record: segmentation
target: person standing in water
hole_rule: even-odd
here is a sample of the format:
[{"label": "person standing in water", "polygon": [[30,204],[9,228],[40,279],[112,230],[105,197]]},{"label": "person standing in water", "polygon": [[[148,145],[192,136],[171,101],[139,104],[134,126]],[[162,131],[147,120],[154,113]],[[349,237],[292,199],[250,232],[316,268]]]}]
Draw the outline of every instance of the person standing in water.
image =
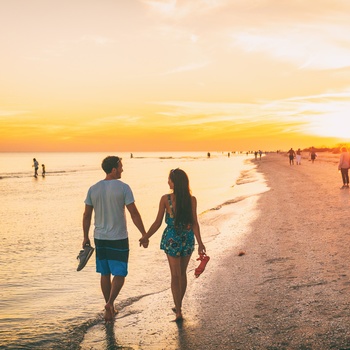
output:
[{"label": "person standing in water", "polygon": [[164,216],[167,226],[164,231],[161,239],[160,248],[164,251],[167,256],[171,274],[171,289],[175,306],[173,310],[176,314],[176,322],[182,321],[182,303],[187,287],[187,268],[194,249],[196,237],[198,245],[198,255],[204,254],[206,250],[201,238],[200,229],[197,217],[197,201],[195,197],[191,195],[188,176],[183,170],[178,168],[170,171],[168,179],[168,183],[172,193],[163,195],[160,200],[158,213],[154,222],[151,226],[146,235],[140,239],[140,244],[147,244],[150,237],[158,230],[162,223]]},{"label": "person standing in water", "polygon": [[45,166],[46,165],[42,164],[42,177],[45,177],[46,173]]},{"label": "person standing in water", "polygon": [[39,164],[37,160],[35,159],[37,158],[33,158],[34,175],[34,177],[36,177],[38,176],[38,172]]},{"label": "person standing in water", "polygon": [[[96,271],[101,274],[100,281],[101,289],[106,303],[105,308],[104,317],[106,322],[112,322],[116,312],[114,308],[114,302],[123,286],[128,272],[129,245],[125,211],[125,206],[130,214],[133,222],[143,236],[146,234],[141,217],[135,203],[134,197],[131,188],[125,183],[120,180],[123,170],[123,166],[121,158],[114,156],[109,156],[104,159],[102,163],[102,168],[106,175],[105,179],[98,182],[89,188],[85,201],[85,210],[83,216],[83,231],[84,235],[82,246],[90,245],[89,232],[93,211],[95,212],[94,217],[94,239],[96,251]],[[142,245],[146,248],[146,243]],[[115,276],[111,279],[111,275]]]}]

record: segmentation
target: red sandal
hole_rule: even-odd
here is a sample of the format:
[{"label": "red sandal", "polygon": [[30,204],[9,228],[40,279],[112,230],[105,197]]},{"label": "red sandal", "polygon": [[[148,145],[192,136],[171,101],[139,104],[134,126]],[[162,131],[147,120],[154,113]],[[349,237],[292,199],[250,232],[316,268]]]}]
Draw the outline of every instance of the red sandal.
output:
[{"label": "red sandal", "polygon": [[199,266],[195,269],[195,273],[194,273],[196,278],[198,278],[200,275],[205,269],[206,265],[210,259],[211,258],[204,253],[202,253],[196,260],[200,261],[200,262]]}]

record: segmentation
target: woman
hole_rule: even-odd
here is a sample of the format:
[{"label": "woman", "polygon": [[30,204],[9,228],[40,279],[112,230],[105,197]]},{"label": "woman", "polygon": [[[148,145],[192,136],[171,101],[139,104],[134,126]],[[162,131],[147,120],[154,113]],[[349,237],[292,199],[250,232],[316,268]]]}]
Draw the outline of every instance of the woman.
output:
[{"label": "woman", "polygon": [[343,186],[340,189],[349,188],[349,175],[348,173],[350,165],[350,157],[348,152],[347,151],[346,147],[342,147],[338,166],[338,170],[342,171],[341,172],[343,182]]},{"label": "woman", "polygon": [[296,153],[296,161],[297,165],[301,165],[301,156],[302,158],[301,154],[301,150],[299,147]]},{"label": "woman", "polygon": [[178,168],[170,171],[168,181],[172,193],[163,195],[160,200],[158,213],[154,222],[144,237],[140,239],[140,244],[148,244],[148,239],[160,228],[165,213],[165,221],[167,225],[162,237],[160,247],[167,254],[171,275],[171,287],[175,308],[172,309],[176,314],[176,322],[183,320],[182,311],[182,301],[186,292],[187,282],[187,269],[195,244],[194,236],[198,244],[198,255],[205,253],[205,247],[201,239],[200,230],[197,217],[197,202],[195,197],[191,195],[188,176],[183,170]]}]

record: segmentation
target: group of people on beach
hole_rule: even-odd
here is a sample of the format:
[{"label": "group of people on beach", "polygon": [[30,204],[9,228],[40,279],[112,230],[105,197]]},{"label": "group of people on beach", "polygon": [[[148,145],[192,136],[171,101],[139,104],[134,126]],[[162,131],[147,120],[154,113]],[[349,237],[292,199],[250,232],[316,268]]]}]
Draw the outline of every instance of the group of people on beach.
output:
[{"label": "group of people on beach", "polygon": [[176,316],[174,321],[179,322],[183,320],[182,309],[182,302],[187,288],[187,268],[192,254],[195,248],[195,238],[198,244],[198,253],[200,257],[205,257],[206,249],[202,241],[197,215],[197,200],[191,193],[188,176],[181,168],[172,169],[169,173],[168,182],[170,193],[164,194],[160,199],[158,212],[155,220],[147,232],[146,231],[140,214],[135,204],[133,193],[129,185],[120,180],[123,169],[122,159],[116,156],[108,156],[102,162],[102,168],[106,175],[104,179],[98,182],[89,188],[85,201],[85,210],[83,216],[83,247],[91,246],[89,235],[93,211],[94,213],[94,240],[96,251],[96,271],[101,274],[100,279],[102,293],[105,300],[104,317],[106,322],[112,322],[117,311],[114,308],[114,303],[124,284],[128,271],[129,244],[125,213],[125,207],[129,211],[132,221],[143,236],[138,240],[141,247],[148,248],[150,238],[160,227],[165,216],[166,226],[161,239],[160,249],[165,251],[169,265],[171,276],[171,288],[174,304],[172,309]]},{"label": "group of people on beach", "polygon": [[[32,167],[34,167],[34,176],[36,179],[38,175],[39,163],[36,159],[37,158],[33,158],[33,163]],[[42,176],[45,177],[46,173],[45,166],[46,165],[42,164]]]},{"label": "group of people on beach", "polygon": [[[341,173],[343,184],[344,185],[340,188],[342,189],[349,188],[349,177],[350,159],[350,155],[346,147],[341,147],[341,152],[338,165],[338,169]],[[301,152],[300,148],[295,152],[292,147],[287,153],[289,157],[289,163],[290,165],[294,165],[294,158],[296,158],[297,165],[301,165]],[[315,151],[314,147],[312,147],[309,154],[310,154],[310,158],[312,163],[314,163],[315,159],[317,158],[317,154]]]},{"label": "group of people on beach", "polygon": [[[294,159],[296,159],[296,163],[297,165],[301,165],[302,153],[301,149],[299,147],[297,151],[294,151],[293,148],[289,148],[291,149],[287,152],[289,157],[289,163],[290,165],[294,165]],[[316,159],[317,155],[314,148],[312,147],[309,153],[312,164]]]}]

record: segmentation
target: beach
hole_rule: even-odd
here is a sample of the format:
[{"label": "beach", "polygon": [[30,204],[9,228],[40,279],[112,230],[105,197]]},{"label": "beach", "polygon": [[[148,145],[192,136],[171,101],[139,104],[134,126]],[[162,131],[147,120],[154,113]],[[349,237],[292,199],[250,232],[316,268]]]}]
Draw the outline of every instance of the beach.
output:
[{"label": "beach", "polygon": [[[127,215],[130,246],[129,273],[124,286],[116,301],[118,312],[114,328],[106,327],[103,318],[104,301],[99,284],[99,275],[95,271],[94,256],[82,271],[77,272],[77,255],[82,245],[82,216],[88,187],[105,177],[100,165],[106,153],[63,153],[0,153],[0,189],[3,204],[0,208],[2,223],[0,234],[0,305],[0,349],[88,349],[137,348],[162,344],[162,338],[169,333],[169,324],[177,329],[176,324],[169,322],[174,318],[171,309],[170,274],[166,256],[158,247],[165,224],[156,233],[147,249],[139,247],[140,234]],[[170,191],[167,181],[170,170],[181,166],[189,175],[191,188],[198,201],[198,214],[204,241],[216,257],[222,251],[217,213],[231,202],[238,212],[243,199],[258,194],[265,186],[249,179],[256,173],[254,164],[249,161],[254,156],[243,154],[233,154],[228,158],[226,153],[213,152],[208,159],[206,152],[154,153],[135,153],[132,159],[129,153],[118,153],[123,159],[124,171],[121,179],[131,186],[146,228],[154,221],[161,195]],[[35,155],[40,164],[46,165],[46,176],[33,177],[32,159]],[[189,284],[201,282],[193,277],[197,256],[193,254],[189,266]],[[176,348],[178,344],[171,340],[171,347]],[[247,225],[242,222],[242,230]]]},{"label": "beach", "polygon": [[[88,186],[101,177],[98,161],[102,155],[50,155],[58,167],[43,180],[22,176],[22,170],[3,178],[3,191],[6,195],[3,226],[8,235],[3,237],[2,256],[12,256],[11,264],[3,261],[0,292],[4,311],[0,328],[4,349],[146,349],[320,349],[350,349],[349,316],[350,277],[348,272],[349,258],[350,222],[349,218],[350,194],[349,189],[341,190],[341,176],[337,169],[338,154],[320,153],[314,164],[304,154],[301,165],[290,166],[286,154],[270,153],[257,160],[252,157],[227,158],[219,155],[210,160],[200,155],[178,156],[166,159],[158,154],[125,159],[125,180],[132,184],[147,228],[154,218],[159,194],[167,191],[166,177],[169,169],[180,165],[189,171],[200,206],[199,219],[202,235],[210,260],[205,271],[198,279],[193,273],[198,264],[196,250],[191,259],[188,270],[188,286],[183,305],[184,322],[177,324],[174,320],[169,268],[165,257],[158,248],[162,229],[152,238],[148,249],[138,248],[136,228],[129,224],[132,243],[129,277],[115,304],[119,311],[113,325],[106,325],[103,320],[103,302],[93,260],[77,274],[75,256],[80,247],[82,203]],[[72,165],[62,173],[59,158]],[[141,169],[144,176],[138,176]]]},{"label": "beach", "polygon": [[[189,284],[183,307],[185,320],[180,324],[171,323],[172,309],[171,290],[167,289],[157,295],[143,298],[133,310],[133,317],[117,318],[115,324],[107,333],[112,341],[131,349],[338,349],[350,349],[350,308],[349,243],[350,239],[349,222],[350,190],[341,190],[341,177],[337,170],[337,155],[321,154],[313,164],[305,156],[300,166],[290,166],[287,155],[272,153],[255,162],[257,173],[241,179],[243,186],[252,185],[263,178],[268,188],[262,193],[241,198],[239,209],[232,202],[206,213],[205,222],[216,222],[220,234],[207,245],[208,255],[215,250],[204,272],[197,280],[191,270],[188,274]],[[88,344],[94,349],[92,337]],[[215,249],[219,246],[223,247],[220,252]],[[244,222],[250,223],[247,227]]]},{"label": "beach", "polygon": [[[300,166],[290,166],[286,155],[268,154],[258,165],[257,169],[264,177],[270,189],[259,196],[257,205],[258,215],[251,225],[249,231],[238,245],[234,245],[220,260],[213,260],[203,276],[201,283],[190,288],[186,304],[189,321],[194,317],[198,320],[196,327],[186,332],[186,321],[180,331],[182,336],[180,349],[350,349],[350,284],[349,263],[350,219],[349,215],[350,201],[350,191],[339,189],[342,184],[341,177],[337,170],[337,155],[320,154],[314,164],[305,157]],[[238,256],[239,251],[244,251],[246,255]]]}]

